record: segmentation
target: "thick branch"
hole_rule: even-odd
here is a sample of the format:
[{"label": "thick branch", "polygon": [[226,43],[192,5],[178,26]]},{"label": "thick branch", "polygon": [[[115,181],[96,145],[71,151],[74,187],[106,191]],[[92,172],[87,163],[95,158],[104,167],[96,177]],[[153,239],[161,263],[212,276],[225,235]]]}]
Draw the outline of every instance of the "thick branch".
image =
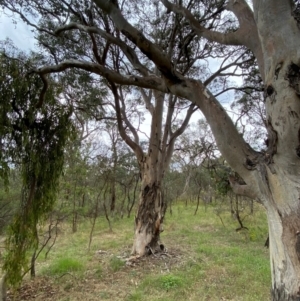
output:
[{"label": "thick branch", "polygon": [[[240,174],[242,178],[246,181],[249,176],[249,170],[247,162],[254,162],[259,154],[252,149],[244,140],[234,125],[231,119],[222,106],[207,88],[199,81],[188,80],[186,89],[187,93],[184,97],[195,103],[202,112],[211,128],[217,143],[219,149],[230,166]],[[169,88],[172,94],[179,95],[182,91],[182,87],[174,85]]]},{"label": "thick branch", "polygon": [[149,112],[151,115],[152,116],[153,116],[154,108],[153,104],[151,102],[152,94],[152,90],[149,91],[149,95],[147,95],[145,91],[143,90],[145,89],[141,89],[141,93],[146,106],[146,108]]},{"label": "thick branch", "polygon": [[45,74],[40,74],[41,79],[43,82],[43,87],[40,94],[38,103],[36,104],[36,108],[41,108],[43,104],[45,97],[45,95],[47,91],[49,86],[48,81]]},{"label": "thick branch", "polygon": [[152,165],[155,166],[158,161],[158,158],[161,151],[160,147],[161,147],[162,126],[163,112],[165,93],[162,93],[157,91],[153,91],[155,102],[154,109],[151,122],[151,129],[149,145],[149,155]]},{"label": "thick branch", "polygon": [[134,50],[125,43],[119,39],[104,31],[96,27],[85,26],[81,24],[75,23],[72,22],[67,25],[57,28],[55,32],[58,35],[65,31],[77,29],[92,34],[96,34],[100,35],[108,41],[120,47],[126,56],[133,66],[138,72],[144,76],[145,76],[149,75],[149,71],[139,60]]},{"label": "thick branch", "polygon": [[172,131],[171,125],[172,123],[172,118],[174,111],[175,105],[177,98],[177,96],[173,96],[172,94],[169,95],[168,106],[167,114],[166,118],[164,132],[162,142],[162,153],[164,153],[166,152],[167,144],[169,136],[173,134]]},{"label": "thick branch", "polygon": [[160,1],[164,4],[167,9],[176,13],[183,15],[189,22],[192,27],[198,35],[207,39],[210,41],[212,41],[227,45],[243,45],[242,38],[240,31],[238,31],[230,33],[226,33],[226,34],[214,31],[207,29],[199,24],[198,20],[195,18],[189,10],[181,6],[174,4],[173,4],[167,0],[162,0]]},{"label": "thick branch", "polygon": [[237,31],[228,33],[222,33],[207,29],[201,25],[188,9],[171,3],[167,0],[160,0],[166,7],[169,10],[182,15],[186,17],[192,27],[198,35],[198,36],[203,37],[210,41],[215,42],[226,45],[244,45],[250,49],[255,55],[257,59],[260,70],[263,71],[264,69],[264,62],[263,55],[256,25],[253,13],[251,9],[245,0],[230,0],[226,8],[226,9],[231,11],[235,14],[239,21],[240,25],[239,29]]},{"label": "thick branch", "polygon": [[84,61],[76,60],[66,60],[57,65],[53,65],[42,67],[34,71],[39,74],[57,73],[64,71],[71,68],[77,68],[91,72],[102,76],[106,78],[107,80],[112,81],[118,84],[125,85],[131,85],[139,87],[154,89],[161,91],[166,92],[168,91],[164,83],[161,79],[154,76],[145,77],[133,76],[123,76],[118,73],[113,71],[98,64]]},{"label": "thick branch", "polygon": [[130,40],[151,60],[155,63],[158,69],[170,82],[174,84],[182,82],[183,78],[179,73],[175,71],[171,62],[166,56],[160,49],[160,48],[153,43],[144,36],[141,31],[138,30],[134,27],[124,18],[119,9],[112,1],[100,0],[94,0],[95,4],[104,11],[109,14],[118,29]]},{"label": "thick branch", "polygon": [[230,186],[232,187],[233,191],[235,194],[244,196],[249,197],[249,198],[254,200],[257,199],[257,196],[253,189],[253,187],[245,184],[246,185],[242,185],[236,182],[233,176],[230,176],[229,178]]}]

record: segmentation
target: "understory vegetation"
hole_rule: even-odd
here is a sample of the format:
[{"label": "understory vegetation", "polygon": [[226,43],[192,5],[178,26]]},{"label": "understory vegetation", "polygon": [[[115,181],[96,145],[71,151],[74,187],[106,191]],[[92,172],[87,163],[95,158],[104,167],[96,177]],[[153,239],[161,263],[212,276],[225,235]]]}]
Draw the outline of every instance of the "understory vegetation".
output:
[{"label": "understory vegetation", "polygon": [[[49,253],[47,253],[53,237],[39,255],[36,264],[36,278],[25,277],[22,287],[15,293],[9,292],[8,300],[31,300],[59,300],[63,301],[96,300],[158,301],[185,300],[228,300],[259,301],[268,299],[271,284],[268,251],[264,246],[268,233],[264,209],[258,204],[254,205],[252,214],[245,214],[244,222],[248,229],[239,229],[239,224],[228,209],[230,205],[227,201],[218,199],[205,206],[202,201],[195,216],[194,212],[197,202],[177,200],[172,207],[172,215],[168,209],[165,219],[165,229],[160,238],[167,249],[165,253],[139,258],[130,258],[132,243],[132,218],[123,218],[116,217],[111,219],[111,230],[104,216],[100,216],[95,223],[92,242],[89,246],[92,223],[86,220],[78,224],[77,233],[72,233],[72,223],[67,220],[58,225],[56,240]],[[42,228],[47,231],[46,224]]]}]

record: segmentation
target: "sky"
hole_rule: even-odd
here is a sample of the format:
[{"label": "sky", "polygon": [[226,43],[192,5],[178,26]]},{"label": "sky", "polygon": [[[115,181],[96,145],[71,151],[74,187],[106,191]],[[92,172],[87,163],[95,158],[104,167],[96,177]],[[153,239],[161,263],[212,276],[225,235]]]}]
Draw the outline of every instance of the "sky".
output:
[{"label": "sky", "polygon": [[11,39],[14,42],[15,46],[24,51],[27,51],[35,48],[35,40],[33,36],[33,34],[30,29],[25,23],[16,17],[14,18],[16,21],[14,25],[12,16],[11,12],[10,14],[4,13],[1,9],[0,11],[0,40],[4,40],[7,38]]},{"label": "sky", "polygon": [[[0,10],[0,40],[4,40],[7,38],[11,39],[16,47],[26,52],[35,49],[35,44],[36,44],[32,30],[32,29],[16,16],[9,12],[9,13]],[[226,93],[219,97],[219,100],[222,104],[228,111],[229,105],[234,99],[234,92],[230,92]],[[142,128],[144,132],[149,132],[150,126],[151,121],[149,116],[145,121]],[[195,122],[201,118],[203,118],[203,116],[200,112],[193,115],[190,122]],[[210,67],[211,71],[215,71],[216,66],[215,62],[211,62]],[[233,119],[237,118],[233,114],[229,113]]]}]

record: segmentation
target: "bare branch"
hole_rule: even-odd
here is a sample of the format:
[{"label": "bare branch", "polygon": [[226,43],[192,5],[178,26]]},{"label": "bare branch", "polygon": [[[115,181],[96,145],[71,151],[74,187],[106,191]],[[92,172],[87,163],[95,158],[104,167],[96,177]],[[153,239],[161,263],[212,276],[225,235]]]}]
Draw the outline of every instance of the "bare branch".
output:
[{"label": "bare branch", "polygon": [[[218,70],[207,79],[204,81],[204,85],[206,86],[212,82],[216,77],[220,75],[224,76],[224,73],[221,73],[225,70],[231,67],[235,66],[239,66],[245,63],[252,61],[252,59],[247,59],[249,60],[243,61],[238,63],[238,62],[240,59],[245,53],[242,53],[235,61],[223,67],[220,67],[219,70]],[[234,75],[236,75],[235,73]]]},{"label": "bare branch", "polygon": [[189,122],[192,115],[198,108],[195,109],[195,103],[191,104],[187,112],[184,120],[181,125],[171,136],[169,140],[169,144],[165,158],[164,165],[165,167],[169,166],[170,162],[174,149],[175,142],[178,137],[184,132]]},{"label": "bare branch", "polygon": [[120,95],[119,99],[121,100],[122,106],[121,108],[122,118],[129,129],[133,135],[134,137],[134,142],[137,144],[139,144],[139,137],[136,130],[135,129],[129,120],[126,113],[126,108],[124,98],[122,91],[122,88],[120,88]]},{"label": "bare branch", "polygon": [[125,85],[131,85],[146,88],[155,89],[164,92],[168,92],[168,90],[161,78],[153,76],[146,77],[132,76],[123,76],[116,72],[112,71],[109,69],[104,67],[99,64],[78,60],[67,60],[55,65],[46,66],[35,70],[34,71],[39,74],[43,74],[56,73],[64,71],[71,68],[77,68],[91,72],[97,74],[106,78],[107,80],[112,81],[118,84]]},{"label": "bare branch", "polygon": [[138,30],[129,23],[123,16],[120,10],[112,1],[98,0],[94,0],[95,4],[104,11],[109,14],[119,30],[131,41],[138,46],[141,51],[151,60],[155,63],[158,69],[162,74],[165,77],[173,84],[181,83],[185,80],[182,75],[175,71],[172,62],[167,57],[160,49],[158,46],[157,46],[144,36],[142,32]]},{"label": "bare branch", "polygon": [[258,88],[254,86],[244,86],[242,87],[231,87],[224,89],[216,94],[214,94],[214,96],[215,98],[231,90],[234,90],[241,91],[245,92],[250,89],[250,90],[259,92],[263,92],[263,86],[262,88]]},{"label": "bare branch", "polygon": [[152,90],[149,91],[149,95],[147,95],[145,91],[143,90],[145,89],[140,89],[142,96],[146,106],[146,108],[150,113],[153,117],[154,107],[152,103],[151,104]]},{"label": "bare branch", "polygon": [[138,161],[141,161],[144,156],[142,148],[136,143],[127,135],[123,125],[122,122],[122,114],[120,105],[120,101],[118,91],[116,85],[112,82],[110,82],[111,91],[112,91],[114,97],[115,103],[115,107],[117,118],[119,132],[121,136],[124,141],[135,153],[137,157]]},{"label": "bare branch", "polygon": [[149,75],[149,71],[139,60],[134,50],[125,43],[119,39],[104,31],[96,27],[87,26],[80,24],[72,22],[67,25],[60,27],[56,29],[55,34],[58,35],[62,33],[63,32],[76,29],[86,32],[90,34],[96,34],[100,35],[108,41],[120,47],[128,59],[136,70],[141,74],[145,76]]},{"label": "bare branch", "polygon": [[[234,32],[227,33],[223,33],[207,29],[201,25],[188,9],[184,8],[184,7],[173,4],[167,0],[161,0],[167,9],[174,12],[182,15],[186,17],[192,27],[198,35],[198,36],[203,37],[210,41],[215,42],[226,45],[244,45],[250,49],[255,55],[257,59],[260,70],[263,71],[264,69],[264,63],[261,45],[257,30],[256,24],[253,13],[251,9],[245,0],[229,0],[228,4],[225,9],[232,11],[238,19],[240,26],[238,30]],[[264,74],[263,72],[260,73]]]},{"label": "bare branch", "polygon": [[243,45],[242,38],[239,31],[234,32],[225,34],[207,29],[199,24],[198,20],[195,18],[189,10],[181,6],[174,4],[173,4],[167,0],[161,0],[161,1],[165,6],[167,9],[176,13],[183,15],[190,23],[190,24],[195,31],[198,35],[207,39],[210,41],[212,41],[227,45]]}]

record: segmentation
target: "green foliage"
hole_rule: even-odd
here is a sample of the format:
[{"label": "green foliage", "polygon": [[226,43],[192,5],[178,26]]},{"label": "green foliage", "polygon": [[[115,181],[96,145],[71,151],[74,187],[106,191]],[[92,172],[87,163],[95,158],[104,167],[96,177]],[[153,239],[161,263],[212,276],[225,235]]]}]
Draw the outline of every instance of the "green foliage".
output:
[{"label": "green foliage", "polygon": [[15,214],[18,207],[18,201],[20,200],[21,182],[19,170],[15,169],[11,169],[10,174],[8,178],[9,182],[9,186],[5,185],[0,179],[0,233],[3,234],[7,227],[12,221],[12,216]]},{"label": "green foliage", "polygon": [[77,259],[66,257],[64,258],[60,258],[55,261],[49,266],[45,272],[46,274],[51,275],[60,275],[71,272],[79,272],[83,270],[84,268],[84,264],[83,266],[82,262]]},{"label": "green foliage", "polygon": [[130,294],[127,299],[129,301],[139,301],[143,300],[143,294],[140,292],[134,292]]},{"label": "green foliage", "polygon": [[117,272],[118,271],[123,267],[124,267],[125,263],[125,261],[115,256],[113,256],[110,260],[110,267],[113,272]]},{"label": "green foliage", "polygon": [[59,178],[63,169],[65,144],[72,135],[73,127],[70,118],[72,112],[63,107],[58,98],[61,89],[59,85],[52,81],[46,94],[43,103],[40,97],[43,83],[38,75],[28,72],[28,66],[33,65],[37,57],[28,58],[21,53],[14,59],[10,59],[3,52],[0,56],[0,92],[4,100],[0,104],[0,132],[2,147],[0,159],[0,175],[7,185],[9,178],[9,173],[11,166],[19,166],[21,175],[22,190],[19,210],[8,230],[7,249],[3,268],[7,273],[7,282],[13,286],[17,286],[28,269],[28,252],[38,247],[37,223],[44,219],[51,210],[56,199],[56,195],[59,184]]},{"label": "green foliage", "polygon": [[161,276],[159,280],[161,283],[162,288],[169,290],[174,288],[179,287],[183,285],[183,280],[179,276],[171,275],[173,274],[169,274]]}]

